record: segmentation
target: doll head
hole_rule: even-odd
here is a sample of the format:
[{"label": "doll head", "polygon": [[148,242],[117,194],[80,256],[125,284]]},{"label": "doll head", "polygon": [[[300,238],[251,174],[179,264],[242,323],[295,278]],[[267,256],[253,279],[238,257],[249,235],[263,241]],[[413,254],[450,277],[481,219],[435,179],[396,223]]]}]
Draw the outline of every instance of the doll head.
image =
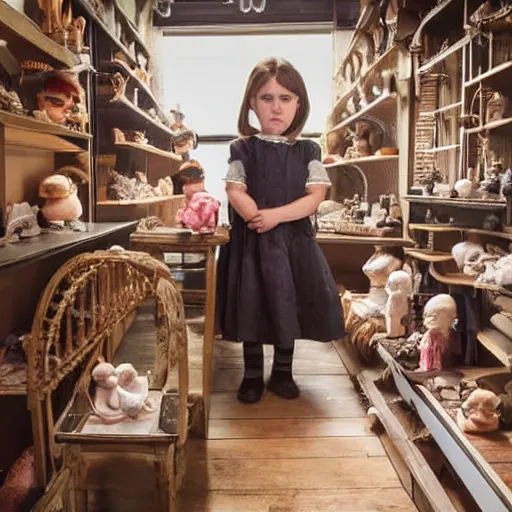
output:
[{"label": "doll head", "polygon": [[267,58],[256,65],[249,76],[240,111],[238,123],[238,129],[241,136],[249,136],[260,132],[249,123],[249,111],[253,109],[261,125],[261,132],[270,135],[282,135],[292,139],[296,138],[303,128],[309,114],[310,109],[308,95],[303,79],[296,69],[288,62],[282,59],[274,58]]},{"label": "doll head", "polygon": [[111,389],[117,387],[117,378],[115,374],[115,369],[113,365],[105,362],[101,362],[96,365],[92,371],[92,378],[96,383],[99,386],[106,389]]},{"label": "doll head", "polygon": [[387,280],[385,288],[388,295],[402,295],[407,297],[411,296],[413,291],[412,286],[412,279],[409,273],[403,270],[396,270],[391,272]]},{"label": "doll head", "polygon": [[489,432],[499,429],[499,417],[498,408],[501,402],[500,398],[491,391],[485,389],[477,388],[471,393],[462,405],[458,413],[457,421],[461,429],[466,432]]},{"label": "doll head", "polygon": [[204,191],[204,182],[205,182],[203,169],[197,160],[189,160],[182,165],[178,174],[178,177],[181,184],[182,193],[186,196],[187,199],[190,199],[194,193]]},{"label": "doll head", "polygon": [[115,372],[115,376],[116,374],[118,380],[118,384],[122,387],[131,384],[138,377],[138,373],[135,369],[132,364],[128,363],[122,363],[116,367]]},{"label": "doll head", "polygon": [[80,103],[81,87],[77,78],[72,74],[61,72],[55,72],[48,77],[45,81],[43,89],[37,96],[39,110],[46,111],[50,119],[54,122],[60,124],[64,124],[70,115],[78,110],[77,104]]},{"label": "doll head", "polygon": [[451,329],[454,322],[457,318],[457,308],[455,300],[449,294],[438,294],[431,298],[425,305],[423,313],[423,322],[426,329],[431,329],[436,328],[446,333]]}]

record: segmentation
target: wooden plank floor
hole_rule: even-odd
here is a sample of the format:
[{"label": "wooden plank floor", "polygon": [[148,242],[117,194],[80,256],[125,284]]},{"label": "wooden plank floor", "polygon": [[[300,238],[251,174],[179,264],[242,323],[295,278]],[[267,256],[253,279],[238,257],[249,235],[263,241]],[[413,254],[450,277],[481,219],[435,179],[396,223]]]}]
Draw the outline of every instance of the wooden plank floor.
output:
[{"label": "wooden plank floor", "polygon": [[[215,345],[210,431],[209,440],[190,439],[187,452],[187,470],[179,498],[179,512],[293,512],[412,511],[416,509],[401,484],[378,438],[368,430],[365,412],[341,361],[333,345],[299,340],[295,353],[294,373],[302,395],[296,400],[284,400],[267,392],[259,403],[251,405],[241,404],[236,397],[236,391],[243,374],[243,362],[240,345],[218,340]],[[144,315],[138,317],[116,357],[118,361],[131,359],[132,354],[138,353],[139,371],[152,359],[147,355],[153,315]],[[201,380],[200,358],[202,343],[202,323],[196,319],[196,323],[189,326],[189,350],[191,370],[191,389],[198,390]],[[265,372],[268,377],[272,360],[272,347],[265,347]],[[141,359],[139,354],[144,351],[146,355]]]}]

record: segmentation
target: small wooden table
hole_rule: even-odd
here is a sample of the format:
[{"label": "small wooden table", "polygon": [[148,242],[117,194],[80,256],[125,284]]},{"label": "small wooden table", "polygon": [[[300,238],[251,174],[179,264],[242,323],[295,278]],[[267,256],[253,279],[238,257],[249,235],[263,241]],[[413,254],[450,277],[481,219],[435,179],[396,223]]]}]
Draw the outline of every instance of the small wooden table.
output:
[{"label": "small wooden table", "polygon": [[176,234],[161,228],[153,231],[135,231],[130,236],[130,245],[133,250],[146,252],[157,259],[164,261],[164,253],[204,253],[206,258],[205,317],[202,374],[202,395],[201,404],[195,404],[195,407],[200,407],[204,421],[202,425],[193,425],[194,430],[207,438],[208,434],[210,401],[212,374],[214,332],[215,326],[216,274],[215,255],[217,247],[226,244],[229,240],[229,232],[225,229],[219,227],[214,235],[186,234]]}]

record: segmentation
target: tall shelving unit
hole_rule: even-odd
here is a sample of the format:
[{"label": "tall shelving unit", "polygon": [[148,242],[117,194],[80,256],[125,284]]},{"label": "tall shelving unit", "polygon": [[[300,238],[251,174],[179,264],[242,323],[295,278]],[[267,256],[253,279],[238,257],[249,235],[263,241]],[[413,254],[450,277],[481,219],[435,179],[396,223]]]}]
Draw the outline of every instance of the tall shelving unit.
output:
[{"label": "tall shelving unit", "polygon": [[[400,125],[409,123],[410,143],[407,155],[400,149],[399,187],[408,217],[405,234],[416,246],[406,249],[407,258],[419,279],[419,295],[431,296],[437,293],[447,293],[468,303],[476,321],[474,336],[470,327],[460,327],[463,351],[452,370],[484,387],[510,380],[512,341],[500,319],[509,314],[512,295],[509,288],[481,282],[461,272],[455,263],[451,250],[455,243],[466,240],[485,245],[489,243],[508,253],[511,239],[509,209],[506,200],[498,195],[485,198],[441,197],[437,195],[415,195],[431,178],[434,171],[439,170],[446,185],[452,188],[458,180],[470,178],[476,168],[476,180],[482,181],[498,159],[504,171],[511,166],[510,131],[512,124],[510,111],[499,95],[508,96],[512,65],[512,4],[503,5],[499,17],[480,0],[442,0],[423,3],[424,12],[408,42],[408,55],[402,62],[410,71],[410,95],[407,99],[409,115],[400,121]],[[503,511],[512,509],[512,489],[510,478],[512,455],[510,431],[504,429],[488,434],[476,435],[465,433],[459,428],[453,413],[431,386],[431,382],[407,367],[404,358],[397,362],[393,340],[375,343],[376,351],[374,365],[363,362],[347,342],[336,344],[349,372],[358,382],[373,408],[369,411],[378,418],[386,431],[382,438],[404,486],[420,510],[482,510]]]},{"label": "tall shelving unit", "polygon": [[[333,185],[329,193],[329,199],[340,201],[351,198],[356,192],[370,203],[378,202],[380,194],[392,194],[399,198],[407,190],[408,146],[409,123],[407,115],[410,78],[407,65],[408,54],[396,39],[393,24],[397,19],[398,12],[390,6],[387,16],[391,27],[387,35],[382,29],[382,21],[377,14],[378,8],[370,15],[362,2],[361,15],[345,52],[335,52],[339,59],[334,64],[333,87],[334,105],[326,125],[324,155],[338,155],[338,161],[325,165]],[[367,280],[360,269],[377,246],[407,246],[412,243],[404,233],[389,237],[364,236],[319,232],[317,237],[337,282],[350,290],[362,291],[366,289]],[[399,153],[367,156],[349,159],[343,158],[348,145],[347,136],[358,121],[368,121],[382,132],[382,146],[399,148]],[[334,48],[341,46],[338,40],[347,34],[337,26],[336,10],[343,10],[343,2],[335,2],[334,29]],[[350,254],[343,250],[343,245],[351,244]]]},{"label": "tall shelving unit", "polygon": [[[100,72],[95,84],[95,117],[96,137],[95,141],[96,213],[98,219],[104,221],[123,221],[138,219],[151,215],[159,216],[166,225],[173,225],[177,209],[183,204],[184,196],[171,194],[145,198],[118,199],[109,194],[110,171],[115,171],[132,178],[136,172],[144,175],[148,183],[156,187],[160,178],[171,177],[178,172],[182,159],[172,151],[172,132],[169,121],[153,88],[150,79],[153,67],[151,52],[153,32],[152,25],[152,2],[139,2],[140,9],[138,26],[123,9],[122,2],[107,2],[103,4],[104,13],[97,13],[86,0],[77,0],[78,7],[91,25],[90,37],[93,42],[92,61],[94,67]],[[130,140],[129,132],[138,131],[145,141]],[[115,87],[110,78],[119,73],[120,81]],[[114,128],[125,136],[120,140],[114,133]]]}]

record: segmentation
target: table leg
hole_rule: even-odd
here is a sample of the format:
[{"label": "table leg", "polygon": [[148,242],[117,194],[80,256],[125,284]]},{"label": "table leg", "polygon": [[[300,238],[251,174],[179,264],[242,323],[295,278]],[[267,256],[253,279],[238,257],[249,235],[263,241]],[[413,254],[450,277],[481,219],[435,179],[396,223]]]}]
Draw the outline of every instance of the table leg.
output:
[{"label": "table leg", "polygon": [[210,247],[207,252],[206,269],[205,328],[204,332],[203,355],[203,389],[204,413],[204,433],[206,440],[208,437],[211,386],[212,374],[215,316],[216,282],[215,247]]}]

